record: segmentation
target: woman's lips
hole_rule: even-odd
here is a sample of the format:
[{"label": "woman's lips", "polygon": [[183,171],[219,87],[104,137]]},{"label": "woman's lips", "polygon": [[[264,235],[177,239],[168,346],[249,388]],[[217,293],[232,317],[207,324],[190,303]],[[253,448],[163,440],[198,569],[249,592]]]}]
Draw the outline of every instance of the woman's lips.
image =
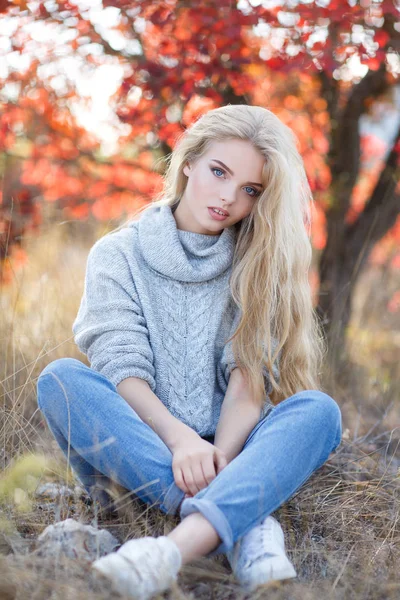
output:
[{"label": "woman's lips", "polygon": [[215,212],[212,208],[208,208],[209,213],[212,218],[216,220],[221,221],[225,220],[228,216],[226,215],[222,215]]}]

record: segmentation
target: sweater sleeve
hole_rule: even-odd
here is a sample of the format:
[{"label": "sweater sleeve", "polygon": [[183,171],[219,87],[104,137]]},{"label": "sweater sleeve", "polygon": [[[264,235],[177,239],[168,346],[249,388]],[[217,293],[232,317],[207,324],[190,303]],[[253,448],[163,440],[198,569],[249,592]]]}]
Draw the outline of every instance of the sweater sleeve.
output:
[{"label": "sweater sleeve", "polygon": [[106,235],[95,243],[88,255],[83,295],[77,316],[72,327],[75,342],[80,350],[87,356],[92,368],[105,376],[116,386],[123,380],[129,377],[137,377],[147,381],[154,393],[156,387],[153,354],[149,341],[149,335],[138,295],[127,259],[122,249],[118,247],[114,238]]},{"label": "sweater sleeve", "polygon": [[[228,341],[224,346],[220,361],[226,382],[228,382],[232,370],[237,367],[237,366],[232,349],[232,341]],[[263,370],[264,382],[266,395],[269,395],[273,390],[268,369],[264,365]],[[273,374],[277,382],[280,383],[280,374],[279,363],[281,355],[281,351],[280,351],[277,358],[273,364]],[[233,335],[239,323],[240,312],[236,311],[229,336]],[[274,338],[272,338],[272,344],[271,351],[273,354],[279,342]],[[265,353],[267,354],[266,346],[264,346]]]}]

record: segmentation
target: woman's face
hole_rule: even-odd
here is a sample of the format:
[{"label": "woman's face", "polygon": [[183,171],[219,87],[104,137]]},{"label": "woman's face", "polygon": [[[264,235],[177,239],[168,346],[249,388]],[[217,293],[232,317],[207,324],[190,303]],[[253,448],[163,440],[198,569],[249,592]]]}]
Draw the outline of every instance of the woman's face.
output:
[{"label": "woman's face", "polygon": [[[265,160],[262,154],[247,140],[230,139],[220,142],[213,142],[207,152],[194,163],[185,165],[183,172],[188,178],[186,188],[179,204],[174,213],[178,229],[209,235],[219,235],[224,228],[232,226],[250,214],[253,207],[263,189],[261,182],[262,170]],[[226,210],[230,214],[223,220],[214,219],[209,211],[209,207]]]}]

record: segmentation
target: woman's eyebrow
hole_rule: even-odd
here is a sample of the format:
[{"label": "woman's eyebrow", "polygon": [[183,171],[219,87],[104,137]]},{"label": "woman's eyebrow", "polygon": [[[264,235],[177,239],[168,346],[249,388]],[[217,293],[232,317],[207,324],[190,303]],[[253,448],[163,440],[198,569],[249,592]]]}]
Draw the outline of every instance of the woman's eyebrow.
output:
[{"label": "woman's eyebrow", "polygon": [[[226,165],[223,162],[216,159],[210,159],[216,162],[222,166],[232,175],[234,175],[233,171]],[[248,183],[262,188],[263,187],[261,183],[250,182],[246,182]]]}]

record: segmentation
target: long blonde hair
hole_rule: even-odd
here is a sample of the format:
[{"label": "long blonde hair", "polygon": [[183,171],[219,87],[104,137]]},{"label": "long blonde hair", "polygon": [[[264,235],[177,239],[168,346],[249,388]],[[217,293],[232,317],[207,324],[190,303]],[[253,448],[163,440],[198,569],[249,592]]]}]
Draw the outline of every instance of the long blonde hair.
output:
[{"label": "long blonde hair", "polygon": [[[188,161],[193,163],[207,151],[211,143],[234,138],[250,141],[265,158],[262,174],[263,191],[255,203],[250,214],[236,224],[238,236],[233,259],[230,286],[232,298],[240,310],[241,318],[235,333],[225,342],[232,341],[232,350],[236,362],[248,382],[252,399],[261,406],[265,400],[265,386],[262,369],[267,368],[273,389],[269,396],[274,405],[299,391],[320,388],[319,376],[322,360],[327,350],[323,332],[313,305],[308,275],[312,257],[312,248],[309,235],[313,197],[308,183],[302,159],[297,149],[297,139],[293,131],[269,110],[259,106],[227,105],[207,112],[182,133],[167,160],[167,166],[163,178],[163,188],[154,201],[134,214],[137,215],[155,206],[170,205],[172,210],[178,205],[186,187],[187,177],[182,170]],[[280,376],[276,378],[273,371],[273,364],[279,364]]]}]

